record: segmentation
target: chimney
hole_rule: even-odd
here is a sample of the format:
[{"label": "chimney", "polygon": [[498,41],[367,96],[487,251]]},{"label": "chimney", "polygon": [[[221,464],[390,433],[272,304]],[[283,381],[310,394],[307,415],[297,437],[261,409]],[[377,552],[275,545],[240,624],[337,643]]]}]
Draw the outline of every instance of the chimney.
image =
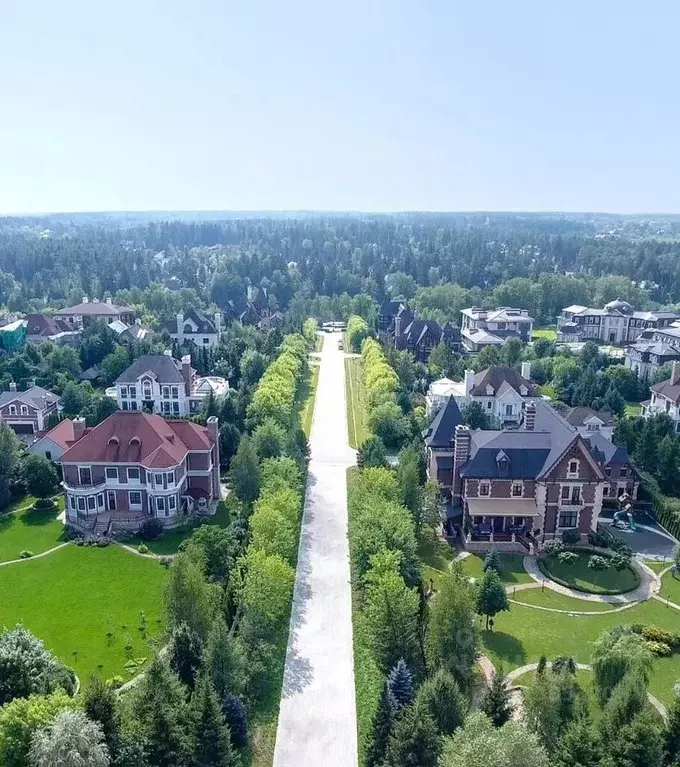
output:
[{"label": "chimney", "polygon": [[533,401],[528,403],[525,409],[524,414],[524,427],[526,431],[534,431],[535,427],[536,411],[536,405]]},{"label": "chimney", "polygon": [[466,398],[469,396],[474,383],[474,378],[475,372],[471,369],[466,369],[464,375],[465,394]]},{"label": "chimney", "polygon": [[530,380],[531,370],[531,361],[526,361],[521,363],[521,375],[525,380]]},{"label": "chimney", "polygon": [[400,316],[395,316],[394,320],[395,326],[395,341],[401,338],[401,323],[402,321]]},{"label": "chimney", "polygon": [[676,360],[672,364],[672,369],[670,383],[672,385],[676,385],[680,383],[680,362]]},{"label": "chimney", "polygon": [[188,396],[191,392],[191,387],[193,372],[191,365],[191,355],[183,355],[181,358],[181,373],[185,383],[185,390]]},{"label": "chimney", "polygon": [[216,416],[212,416],[207,419],[206,423],[213,446],[212,491],[213,498],[219,500],[221,495],[220,476],[219,430],[219,421]]},{"label": "chimney", "polygon": [[217,311],[214,316],[214,322],[217,334],[219,339],[222,328],[222,315],[220,311]]},{"label": "chimney", "polygon": [[112,298],[113,297],[109,296],[107,297],[106,298],[106,304],[108,305],[112,305]]},{"label": "chimney", "polygon": [[178,342],[181,346],[184,340],[183,335],[184,315],[182,312],[178,312],[176,316]]},{"label": "chimney", "polygon": [[28,380],[27,383],[27,390],[32,388],[36,386],[36,384],[35,380]]},{"label": "chimney", "polygon": [[87,304],[88,302],[88,296],[83,296],[82,298],[82,302],[83,304]]},{"label": "chimney", "polygon": [[16,392],[17,390],[17,386],[16,382],[13,381],[9,383],[9,391],[12,392]]},{"label": "chimney", "polygon": [[135,324],[137,325],[141,325],[142,323],[142,322],[141,318],[136,318],[135,320]]},{"label": "chimney", "polygon": [[95,297],[95,298],[92,299],[92,303],[96,304],[99,303],[99,299]]},{"label": "chimney", "polygon": [[80,416],[72,419],[73,431],[73,435],[74,443],[78,441],[85,435],[86,422],[84,417]]},{"label": "chimney", "polygon": [[462,493],[462,479],[460,476],[460,470],[468,462],[470,451],[471,435],[469,427],[462,425],[458,425],[455,429],[454,441],[453,474],[452,499],[454,503],[460,502]]},{"label": "chimney", "polygon": [[255,290],[253,286],[248,284],[247,289],[247,300],[249,301],[253,301],[255,297]]},{"label": "chimney", "polygon": [[172,356],[172,350],[170,349],[165,349],[163,352],[164,355],[170,357]]}]

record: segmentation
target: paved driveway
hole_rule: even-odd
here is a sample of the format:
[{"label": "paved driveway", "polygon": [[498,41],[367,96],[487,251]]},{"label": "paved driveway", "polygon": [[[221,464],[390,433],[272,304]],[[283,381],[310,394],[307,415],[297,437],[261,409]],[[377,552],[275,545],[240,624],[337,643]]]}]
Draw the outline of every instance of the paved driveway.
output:
[{"label": "paved driveway", "polygon": [[350,574],[347,535],[346,468],[355,463],[355,452],[348,446],[344,386],[344,357],[337,347],[339,334],[327,334],[324,340],[310,443],[311,453],[283,687],[273,767],[354,767],[357,763],[356,719],[352,635]]}]

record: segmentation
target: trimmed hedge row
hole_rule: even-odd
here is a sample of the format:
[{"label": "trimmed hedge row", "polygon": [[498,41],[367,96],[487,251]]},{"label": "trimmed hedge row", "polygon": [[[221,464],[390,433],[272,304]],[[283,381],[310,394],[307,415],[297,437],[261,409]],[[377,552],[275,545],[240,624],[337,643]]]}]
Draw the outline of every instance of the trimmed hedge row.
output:
[{"label": "trimmed hedge row", "polygon": [[645,491],[649,497],[652,505],[652,515],[656,521],[662,525],[670,533],[676,538],[680,540],[680,498],[669,497],[662,493],[656,480],[650,474],[644,473],[643,478]]},{"label": "trimmed hedge row", "polygon": [[365,320],[360,315],[351,315],[347,321],[346,337],[348,346],[348,350],[355,352],[360,352],[364,341],[371,336],[371,331]]}]

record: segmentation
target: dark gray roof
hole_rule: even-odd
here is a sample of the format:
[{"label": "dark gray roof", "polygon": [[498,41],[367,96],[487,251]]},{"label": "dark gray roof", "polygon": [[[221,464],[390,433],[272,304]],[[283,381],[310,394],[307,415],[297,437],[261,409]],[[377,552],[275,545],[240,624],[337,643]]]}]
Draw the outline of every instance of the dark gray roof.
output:
[{"label": "dark gray roof", "polygon": [[486,387],[490,385],[493,389],[495,394],[504,382],[511,386],[518,394],[521,394],[520,389],[522,385],[527,388],[528,394],[522,396],[535,396],[535,388],[532,382],[522,377],[517,371],[512,368],[501,366],[492,366],[478,373],[474,377],[474,382],[471,391],[472,396],[488,396],[486,392]]},{"label": "dark gray roof", "polygon": [[567,423],[573,426],[583,426],[588,419],[595,417],[602,421],[606,425],[612,425],[614,421],[613,415],[605,411],[597,411],[589,407],[573,407],[566,411],[563,416]]},{"label": "dark gray roof", "polygon": [[671,379],[655,384],[650,387],[651,391],[664,397],[670,400],[674,403],[680,402],[680,383],[671,384]]},{"label": "dark gray roof", "polygon": [[525,432],[518,430],[496,432],[497,436],[476,450],[471,458],[460,471],[462,477],[485,478],[495,478],[506,477],[515,479],[527,479],[539,477],[551,452],[552,445],[551,434],[540,432]]},{"label": "dark gray roof", "polygon": [[654,354],[658,356],[664,356],[680,358],[680,350],[678,348],[662,342],[647,342],[639,339],[633,344],[629,345],[628,349],[632,349],[641,353]]},{"label": "dark gray roof", "polygon": [[15,401],[38,408],[42,408],[60,400],[59,396],[50,391],[38,386],[34,386],[29,389],[22,392],[4,391],[0,393],[0,407]]},{"label": "dark gray roof", "polygon": [[628,452],[626,446],[618,446],[614,444],[599,432],[594,432],[588,435],[585,439],[588,444],[591,454],[600,464],[606,465],[612,463],[624,463],[629,461]]},{"label": "dark gray roof", "polygon": [[[213,334],[217,332],[214,322],[201,312],[196,310],[191,309],[184,312],[184,321],[192,320],[198,327],[195,334],[204,333]],[[169,333],[174,334],[178,333],[176,318],[167,323],[165,326]]]},{"label": "dark gray roof", "polygon": [[463,417],[454,398],[450,395],[444,405],[438,412],[429,426],[423,433],[424,441],[427,447],[434,448],[442,448],[451,447],[455,432],[455,427],[463,422]]},{"label": "dark gray roof", "polygon": [[183,383],[184,381],[181,372],[181,363],[170,356],[164,355],[144,355],[136,360],[116,379],[115,383],[135,383],[144,373],[149,372],[153,374],[159,382],[166,383]]}]

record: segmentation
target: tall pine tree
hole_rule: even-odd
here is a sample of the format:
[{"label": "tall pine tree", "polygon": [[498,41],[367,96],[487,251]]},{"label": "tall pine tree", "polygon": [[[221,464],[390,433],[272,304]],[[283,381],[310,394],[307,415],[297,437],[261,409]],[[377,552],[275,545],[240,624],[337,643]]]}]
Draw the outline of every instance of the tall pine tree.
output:
[{"label": "tall pine tree", "polygon": [[230,767],[234,761],[229,730],[216,693],[209,679],[201,678],[198,683],[192,700],[193,716],[194,762],[195,767]]},{"label": "tall pine tree", "polygon": [[378,706],[372,722],[372,730],[369,743],[367,745],[364,767],[377,767],[383,764],[397,709],[397,705],[387,683],[384,683]]},{"label": "tall pine tree", "polygon": [[391,671],[388,678],[387,686],[396,704],[397,710],[400,710],[412,702],[414,697],[414,691],[412,677],[411,673],[403,659],[400,659],[396,665]]}]

